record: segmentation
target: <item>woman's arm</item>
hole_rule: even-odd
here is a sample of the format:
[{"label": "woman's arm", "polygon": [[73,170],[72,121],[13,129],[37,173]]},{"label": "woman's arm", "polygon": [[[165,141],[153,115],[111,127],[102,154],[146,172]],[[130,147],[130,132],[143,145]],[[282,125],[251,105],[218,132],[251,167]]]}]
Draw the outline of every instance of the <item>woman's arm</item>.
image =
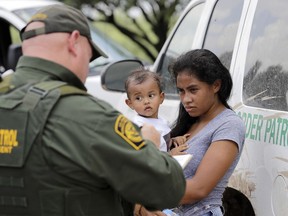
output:
[{"label": "woman's arm", "polygon": [[185,193],[180,203],[181,204],[190,204],[202,199],[206,197],[210,193],[220,180],[225,174],[235,159],[238,153],[238,147],[236,143],[232,141],[226,140],[217,141],[212,143],[205,154],[194,176],[190,179],[186,179],[186,188]]}]

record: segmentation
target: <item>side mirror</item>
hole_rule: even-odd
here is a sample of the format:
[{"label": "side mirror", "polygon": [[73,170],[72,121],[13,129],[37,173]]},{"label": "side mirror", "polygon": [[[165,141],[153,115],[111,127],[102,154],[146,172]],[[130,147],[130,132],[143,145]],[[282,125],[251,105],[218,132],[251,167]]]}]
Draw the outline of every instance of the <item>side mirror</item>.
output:
[{"label": "side mirror", "polygon": [[125,92],[125,82],[130,73],[134,70],[143,66],[142,62],[138,60],[121,60],[123,61],[118,61],[111,64],[107,67],[105,69],[101,75],[101,84],[104,89],[111,91]]}]

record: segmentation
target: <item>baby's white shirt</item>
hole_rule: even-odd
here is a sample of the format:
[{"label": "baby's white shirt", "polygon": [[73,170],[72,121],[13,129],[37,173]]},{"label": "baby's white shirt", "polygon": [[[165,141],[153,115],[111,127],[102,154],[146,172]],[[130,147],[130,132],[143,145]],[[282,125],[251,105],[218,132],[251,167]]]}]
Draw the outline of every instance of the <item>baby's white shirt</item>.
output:
[{"label": "baby's white shirt", "polygon": [[145,123],[153,125],[156,129],[161,135],[161,137],[159,149],[160,151],[164,151],[167,152],[167,144],[164,138],[165,135],[169,134],[171,130],[168,124],[168,121],[160,117],[158,118],[146,118],[139,115],[137,115],[133,118],[133,122],[139,126],[140,128]]}]

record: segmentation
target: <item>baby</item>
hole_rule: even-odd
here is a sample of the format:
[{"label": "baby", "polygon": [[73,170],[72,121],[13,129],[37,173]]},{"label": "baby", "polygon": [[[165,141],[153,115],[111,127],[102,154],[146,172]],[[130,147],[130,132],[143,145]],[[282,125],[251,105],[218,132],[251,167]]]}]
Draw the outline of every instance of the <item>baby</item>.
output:
[{"label": "baby", "polygon": [[[137,114],[132,121],[140,127],[145,123],[151,124],[158,130],[161,135],[161,139],[160,143],[159,150],[163,151],[168,152],[173,155],[182,154],[186,154],[183,151],[187,149],[187,147],[185,143],[189,135],[188,134],[183,136],[177,137],[170,139],[170,128],[167,121],[158,115],[160,105],[163,103],[165,96],[164,92],[162,90],[161,80],[158,74],[148,70],[141,68],[141,69],[133,71],[128,77],[125,84],[125,88],[127,95],[126,103],[131,109],[136,111]],[[173,149],[170,151],[171,147]]]}]

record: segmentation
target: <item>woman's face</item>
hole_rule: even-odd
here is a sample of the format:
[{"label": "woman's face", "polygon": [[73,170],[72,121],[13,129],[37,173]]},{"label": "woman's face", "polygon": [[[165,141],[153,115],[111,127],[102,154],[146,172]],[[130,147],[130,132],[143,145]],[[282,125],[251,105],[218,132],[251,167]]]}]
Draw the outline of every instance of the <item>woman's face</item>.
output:
[{"label": "woman's face", "polygon": [[188,72],[182,71],[184,72],[179,73],[176,80],[176,84],[178,89],[181,101],[185,109],[191,117],[199,117],[204,115],[217,106],[219,102],[217,93],[220,87],[220,82],[218,81],[214,82],[214,84],[210,85],[197,79],[196,76],[192,75]]}]

